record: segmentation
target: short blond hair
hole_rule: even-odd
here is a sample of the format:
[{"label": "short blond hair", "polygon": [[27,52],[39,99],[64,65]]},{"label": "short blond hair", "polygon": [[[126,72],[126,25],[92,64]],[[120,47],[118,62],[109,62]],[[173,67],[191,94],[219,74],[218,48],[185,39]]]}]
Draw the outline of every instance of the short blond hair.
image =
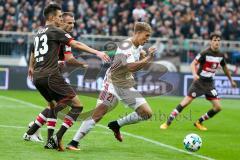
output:
[{"label": "short blond hair", "polygon": [[139,32],[146,31],[151,33],[152,32],[152,28],[151,27],[148,23],[144,22],[136,22],[134,26],[134,33]]}]

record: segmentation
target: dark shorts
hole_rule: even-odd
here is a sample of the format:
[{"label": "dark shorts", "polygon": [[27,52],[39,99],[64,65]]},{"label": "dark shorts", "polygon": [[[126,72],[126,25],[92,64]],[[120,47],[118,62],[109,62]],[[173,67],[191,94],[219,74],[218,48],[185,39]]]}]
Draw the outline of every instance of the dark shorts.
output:
[{"label": "dark shorts", "polygon": [[76,94],[72,87],[70,86],[60,74],[55,74],[57,75],[51,75],[48,77],[43,77],[35,79],[34,80],[33,82],[36,87],[43,97],[49,102],[53,101],[54,99],[57,103],[58,102],[62,100],[69,100],[76,96]]},{"label": "dark shorts", "polygon": [[205,95],[206,99],[211,100],[219,99],[218,96],[218,94],[214,86],[214,82],[213,81],[209,82],[205,81],[198,79],[200,80],[194,81],[193,81],[188,91],[188,96],[194,98],[204,95]]}]

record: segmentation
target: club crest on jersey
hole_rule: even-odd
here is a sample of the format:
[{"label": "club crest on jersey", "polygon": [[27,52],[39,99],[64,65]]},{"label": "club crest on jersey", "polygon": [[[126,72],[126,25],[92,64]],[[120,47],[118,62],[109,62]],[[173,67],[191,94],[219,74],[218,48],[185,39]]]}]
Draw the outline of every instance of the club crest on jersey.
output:
[{"label": "club crest on jersey", "polygon": [[215,63],[213,63],[211,67],[212,69],[216,69],[218,65]]},{"label": "club crest on jersey", "polygon": [[70,34],[66,34],[64,35],[68,38],[72,38]]}]

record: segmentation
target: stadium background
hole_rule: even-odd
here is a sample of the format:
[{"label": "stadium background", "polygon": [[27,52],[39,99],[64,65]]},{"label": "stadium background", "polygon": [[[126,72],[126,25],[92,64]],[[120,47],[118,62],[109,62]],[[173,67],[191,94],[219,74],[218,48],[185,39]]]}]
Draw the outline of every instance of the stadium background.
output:
[{"label": "stadium background", "polygon": [[[239,149],[239,135],[238,118],[240,90],[240,78],[239,74],[240,56],[240,0],[142,0],[138,1],[134,0],[56,0],[55,2],[61,4],[64,11],[74,12],[76,21],[73,36],[78,40],[100,50],[107,50],[108,43],[119,42],[132,34],[134,22],[143,21],[150,23],[153,28],[153,35],[146,47],[153,46],[157,47],[155,62],[161,64],[169,70],[161,79],[173,85],[173,90],[161,90],[161,96],[148,99],[157,115],[163,113],[168,115],[174,106],[178,104],[181,98],[176,96],[183,96],[191,81],[191,74],[189,65],[199,51],[208,46],[210,32],[220,31],[222,35],[222,50],[234,78],[238,84],[238,88],[232,89],[226,79],[221,77],[222,72],[217,73],[216,86],[221,96],[234,99],[223,99],[223,113],[207,123],[210,127],[211,131],[204,133],[197,131],[189,124],[211,106],[201,98],[191,105],[192,109],[186,111],[185,119],[181,119],[169,131],[161,133],[158,128],[162,119],[152,120],[125,130],[126,132],[146,137],[153,140],[172,146],[182,150],[182,140],[185,135],[191,132],[195,132],[202,136],[204,145],[198,154],[206,157],[188,155],[179,151],[153,145],[129,138],[124,146],[114,143],[110,137],[106,143],[96,142],[97,132],[104,132],[98,128],[95,133],[84,141],[83,147],[92,148],[82,155],[88,159],[99,159],[99,157],[92,157],[88,154],[97,153],[107,159],[111,157],[117,157],[117,151],[121,154],[120,159],[127,157],[131,159],[149,159],[238,159]],[[45,102],[36,91],[29,91],[35,88],[27,77],[27,65],[34,31],[44,24],[42,13],[44,6],[53,1],[47,0],[0,0],[0,100],[1,120],[0,124],[1,136],[0,155],[7,159],[23,159],[33,152],[39,152],[31,155],[31,159],[37,159],[49,157],[52,152],[45,152],[36,144],[26,144],[19,140],[26,124],[37,114],[39,110],[23,109],[19,111],[17,107],[22,108],[31,105],[45,106]],[[89,97],[88,92],[96,93],[102,74],[98,74],[94,77],[96,81],[85,81],[84,76],[87,71],[82,70],[70,75],[69,79],[74,86],[80,87],[81,98],[89,110],[94,104],[96,95]],[[102,64],[99,60],[88,54],[74,51],[74,55],[79,59],[88,62],[92,68],[87,72],[98,71],[98,67],[102,69],[102,73],[107,66]],[[101,124],[105,125],[110,120],[124,114],[126,110],[122,107],[118,108],[112,115],[106,117]],[[144,149],[136,150],[131,148],[136,144],[147,149],[148,155],[138,158],[139,151],[144,153]],[[9,152],[6,148],[16,141],[18,144],[17,155],[13,151]],[[62,157],[68,158],[78,158],[78,154],[70,152]],[[111,147],[110,155],[100,151]],[[99,141],[112,135],[102,135]],[[146,76],[141,83],[148,85]],[[14,133],[11,140],[8,139],[10,133]],[[59,155],[55,155],[50,158],[58,159]],[[101,146],[88,145],[89,142]],[[65,138],[70,139],[73,132]],[[28,146],[26,151],[22,146]],[[8,110],[12,112],[8,117]],[[190,114],[192,119],[187,119]],[[177,130],[179,134],[175,135]]]}]

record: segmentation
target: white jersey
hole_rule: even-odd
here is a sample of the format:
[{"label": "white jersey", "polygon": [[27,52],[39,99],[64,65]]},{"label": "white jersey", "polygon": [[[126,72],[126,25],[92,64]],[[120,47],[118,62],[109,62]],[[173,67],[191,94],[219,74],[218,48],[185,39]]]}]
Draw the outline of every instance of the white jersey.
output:
[{"label": "white jersey", "polygon": [[137,46],[139,47],[134,46],[131,40],[131,38],[130,38],[126,40],[125,40],[121,43],[117,49],[113,63],[109,69],[107,71],[105,77],[105,81],[109,83],[111,83],[115,86],[117,86],[123,88],[130,88],[134,86],[135,84],[134,78],[132,72],[129,72],[126,66],[126,64],[131,63],[133,63],[140,60],[140,54],[142,50],[142,46]]},{"label": "white jersey", "polygon": [[146,101],[138,91],[134,88],[133,87],[135,83],[134,78],[132,72],[129,72],[125,64],[137,62],[140,58],[140,54],[142,50],[142,46],[136,47],[133,44],[130,38],[121,43],[117,49],[114,59],[113,63],[109,69],[107,71],[105,75],[103,87],[101,92],[97,101],[97,106],[100,104],[104,104],[110,108],[116,106],[119,100],[123,102],[126,105],[135,110],[140,106],[143,104],[147,103]]}]

